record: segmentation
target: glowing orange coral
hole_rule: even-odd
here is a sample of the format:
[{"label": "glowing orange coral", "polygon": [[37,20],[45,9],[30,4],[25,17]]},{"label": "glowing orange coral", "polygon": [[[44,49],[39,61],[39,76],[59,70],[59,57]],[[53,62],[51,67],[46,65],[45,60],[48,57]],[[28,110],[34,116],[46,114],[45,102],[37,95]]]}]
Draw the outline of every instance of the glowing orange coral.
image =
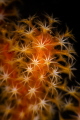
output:
[{"label": "glowing orange coral", "polygon": [[[76,109],[74,101],[71,105],[71,103],[70,98],[66,97],[67,93],[70,97],[74,97],[79,103],[79,95],[76,87],[70,91],[70,89],[67,85],[67,81],[72,78],[73,75],[72,70],[76,70],[73,68],[74,62],[74,58],[72,54],[76,52],[75,51],[72,46],[73,45],[69,42],[69,38],[73,38],[72,34],[67,30],[64,34],[56,33],[52,34],[52,26],[55,22],[59,22],[57,20],[47,15],[46,18],[47,18],[47,22],[34,22],[35,18],[34,16],[28,19],[24,19],[20,21],[16,24],[15,22],[10,23],[6,23],[6,29],[4,23],[1,25],[0,30],[0,35],[2,39],[0,39],[0,80],[1,98],[0,102],[1,102],[0,108],[1,116],[0,115],[1,120],[50,120],[55,119],[56,111],[58,111],[61,120],[64,120],[61,115],[62,108],[64,107],[64,111],[69,109],[73,111],[73,105]],[[69,102],[65,102],[65,98],[69,100]],[[4,34],[3,28],[6,32]]]}]

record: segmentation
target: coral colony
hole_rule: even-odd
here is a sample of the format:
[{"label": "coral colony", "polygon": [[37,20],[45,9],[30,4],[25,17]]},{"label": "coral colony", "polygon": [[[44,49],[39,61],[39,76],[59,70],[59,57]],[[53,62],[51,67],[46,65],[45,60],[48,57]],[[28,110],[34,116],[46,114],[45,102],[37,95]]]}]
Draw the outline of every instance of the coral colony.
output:
[{"label": "coral colony", "polygon": [[[74,75],[73,71],[77,69],[74,67],[75,59],[74,54],[76,54],[72,44],[68,41],[75,38],[73,36],[71,33],[68,28],[65,32],[62,33],[53,27],[60,21],[46,14],[44,20],[39,20],[38,17],[33,16],[28,18],[29,19],[24,19],[20,20],[18,10],[14,7],[9,7],[13,4],[14,0],[0,0],[0,120],[80,120],[80,94],[79,89],[80,91],[79,85],[76,86],[72,84],[73,82],[72,80]],[[68,83],[71,82],[71,85]]]}]

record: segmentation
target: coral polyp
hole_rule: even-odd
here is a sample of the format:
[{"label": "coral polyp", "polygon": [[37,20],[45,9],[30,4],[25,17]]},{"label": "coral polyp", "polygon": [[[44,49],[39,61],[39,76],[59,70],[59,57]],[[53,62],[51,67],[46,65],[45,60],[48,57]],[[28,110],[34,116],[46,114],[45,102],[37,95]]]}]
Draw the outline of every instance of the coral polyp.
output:
[{"label": "coral polyp", "polygon": [[[55,29],[54,25],[58,24],[59,20],[56,19],[49,16],[50,15],[45,15],[45,20],[40,21],[36,16],[32,16],[27,19],[18,20],[17,22],[10,19],[10,23],[9,21],[9,17],[8,20],[3,19],[5,20],[0,19],[1,24],[0,25],[0,93],[1,91],[0,98],[0,119],[3,120],[52,120],[54,119],[65,120],[64,114],[66,111],[70,115],[68,120],[73,120],[71,119],[77,120],[80,113],[79,107],[80,102],[80,98],[79,87],[73,86],[68,85],[71,79],[73,79],[74,74],[73,73],[76,68],[74,67],[75,59],[74,55],[76,54],[76,53],[70,40],[74,39],[73,35],[71,33],[67,27],[66,31],[62,33]],[[71,111],[76,114],[69,113],[69,111]],[[55,117],[57,113],[58,117]],[[76,102],[77,100],[77,104],[76,106]],[[16,18],[16,13],[15,16]]]}]

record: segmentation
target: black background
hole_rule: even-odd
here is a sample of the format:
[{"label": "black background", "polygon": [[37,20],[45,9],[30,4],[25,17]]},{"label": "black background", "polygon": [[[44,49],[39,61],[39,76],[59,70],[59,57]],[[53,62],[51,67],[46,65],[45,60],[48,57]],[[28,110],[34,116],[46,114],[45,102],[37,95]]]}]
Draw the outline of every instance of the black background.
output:
[{"label": "black background", "polygon": [[22,19],[23,18],[28,18],[28,17],[33,15],[35,14],[39,16],[42,14],[46,13],[50,15],[54,14],[53,15],[53,17],[55,17],[59,18],[59,19],[61,22],[62,27],[67,25],[68,26],[71,31],[72,29],[72,34],[73,34],[77,42],[73,42],[74,46],[75,49],[78,55],[79,56],[76,56],[77,61],[76,62],[75,66],[77,69],[78,70],[74,72],[75,75],[77,80],[80,81],[80,17],[79,19],[80,13],[80,7],[79,0],[42,0],[44,1],[38,0],[23,0],[23,2],[20,7],[20,11]]}]

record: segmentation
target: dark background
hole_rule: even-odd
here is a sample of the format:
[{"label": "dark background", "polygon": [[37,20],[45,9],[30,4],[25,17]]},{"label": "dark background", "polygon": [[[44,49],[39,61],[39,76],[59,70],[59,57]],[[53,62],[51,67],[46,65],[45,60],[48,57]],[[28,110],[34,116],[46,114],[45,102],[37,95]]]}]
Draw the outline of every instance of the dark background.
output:
[{"label": "dark background", "polygon": [[62,28],[67,25],[68,26],[71,31],[72,29],[72,34],[73,34],[77,42],[73,42],[74,46],[75,49],[78,55],[79,56],[76,56],[77,61],[76,62],[75,66],[77,69],[78,70],[74,72],[77,80],[80,81],[80,17],[79,19],[80,13],[80,7],[79,0],[42,0],[44,1],[38,0],[22,0],[23,2],[20,7],[20,11],[22,19],[23,18],[28,18],[28,17],[33,15],[35,14],[39,16],[42,14],[46,13],[50,15],[54,14],[53,15],[54,19],[55,17],[59,18],[59,19],[61,22]]}]

